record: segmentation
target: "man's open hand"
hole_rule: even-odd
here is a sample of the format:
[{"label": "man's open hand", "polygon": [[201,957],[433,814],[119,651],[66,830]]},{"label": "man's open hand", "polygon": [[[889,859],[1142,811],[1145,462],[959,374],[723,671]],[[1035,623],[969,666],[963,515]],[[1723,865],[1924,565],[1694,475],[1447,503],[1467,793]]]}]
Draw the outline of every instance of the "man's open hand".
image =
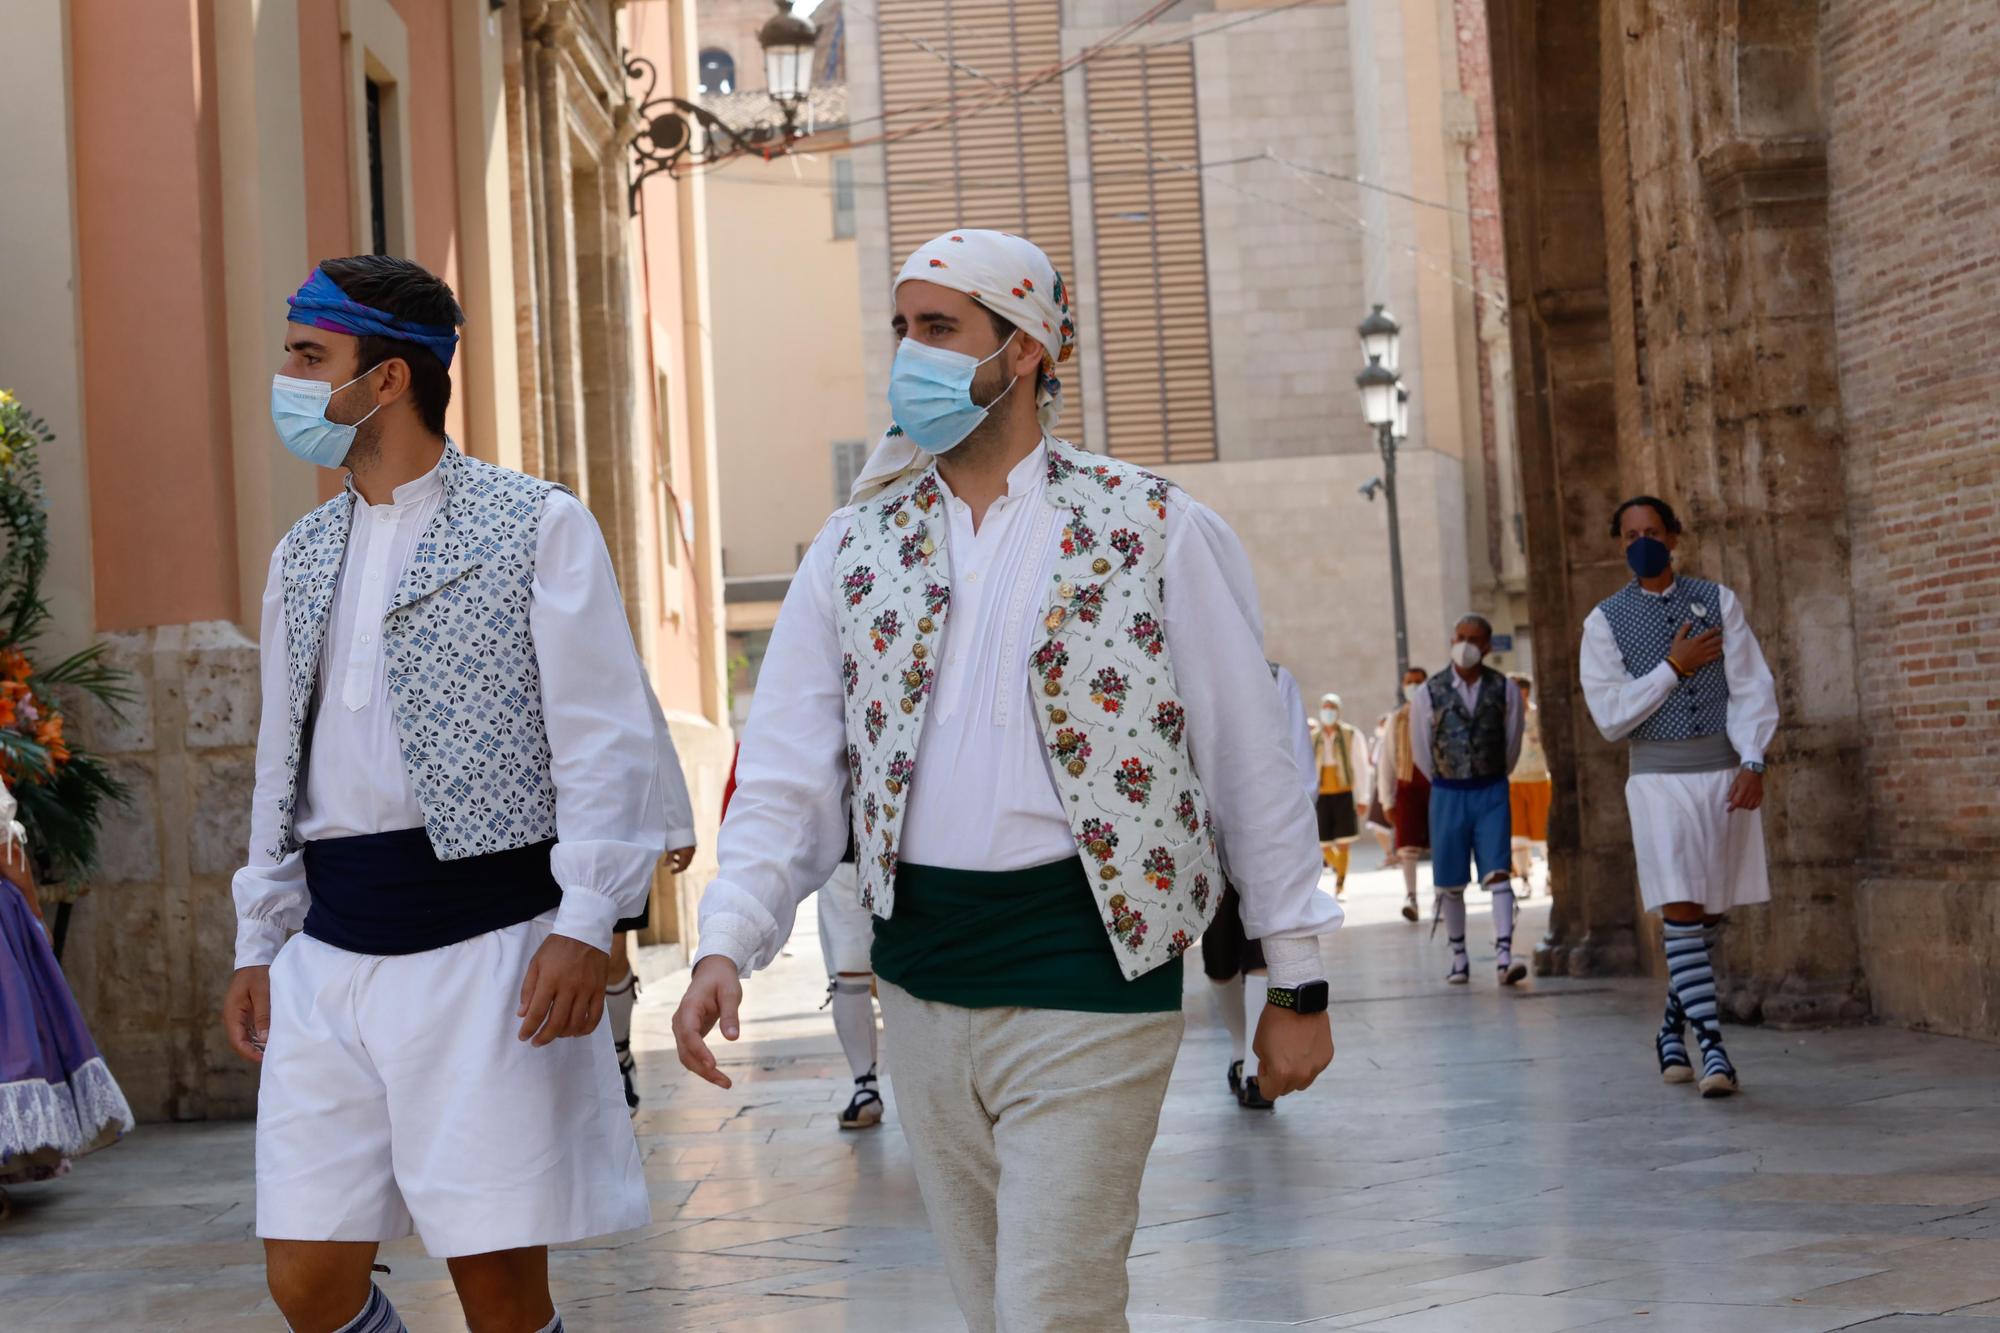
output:
[{"label": "man's open hand", "polygon": [[721,1072],[704,1038],[720,1022],[722,1037],[733,1042],[740,1036],[739,1011],[742,993],[735,962],[718,954],[699,960],[672,1023],[680,1060],[684,1067],[710,1083],[725,1089],[732,1087],[731,1079]]},{"label": "man's open hand", "polygon": [[572,938],[551,934],[532,957],[522,987],[518,1016],[524,1020],[517,1035],[519,1039],[542,1047],[559,1038],[584,1036],[593,1032],[603,1011],[610,957],[604,952]]},{"label": "man's open hand", "polygon": [[1746,811],[1755,811],[1760,808],[1764,797],[1764,781],[1763,776],[1747,768],[1739,768],[1726,801],[1727,812]]},{"label": "man's open hand", "polygon": [[1333,1062],[1334,1050],[1328,1013],[1302,1015],[1288,1009],[1267,1005],[1258,1021],[1253,1046],[1259,1061],[1257,1080],[1259,1093],[1270,1099],[1307,1088]]},{"label": "man's open hand", "polygon": [[224,1000],[222,1015],[226,1033],[232,1047],[241,1057],[253,1063],[261,1063],[268,1034],[270,1017],[269,966],[249,966],[235,971]]}]

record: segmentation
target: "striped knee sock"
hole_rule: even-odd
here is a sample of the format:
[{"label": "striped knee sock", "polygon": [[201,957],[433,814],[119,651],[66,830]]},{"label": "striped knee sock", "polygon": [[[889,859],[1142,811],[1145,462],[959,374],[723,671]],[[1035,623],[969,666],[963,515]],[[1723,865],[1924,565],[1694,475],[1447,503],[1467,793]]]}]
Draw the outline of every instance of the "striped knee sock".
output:
[{"label": "striped knee sock", "polygon": [[360,1313],[336,1333],[407,1333],[406,1326],[380,1288],[371,1284],[369,1297]]},{"label": "striped knee sock", "polygon": [[1661,1028],[1656,1037],[1656,1046],[1662,1071],[1674,1066],[1690,1066],[1684,1035],[1686,1017],[1677,994],[1669,983]]},{"label": "striped knee sock", "polygon": [[1700,923],[1684,924],[1668,922],[1664,925],[1666,955],[1671,986],[1704,1054],[1704,1077],[1733,1071],[1724,1051],[1720,1035],[1715,983],[1703,927]]}]

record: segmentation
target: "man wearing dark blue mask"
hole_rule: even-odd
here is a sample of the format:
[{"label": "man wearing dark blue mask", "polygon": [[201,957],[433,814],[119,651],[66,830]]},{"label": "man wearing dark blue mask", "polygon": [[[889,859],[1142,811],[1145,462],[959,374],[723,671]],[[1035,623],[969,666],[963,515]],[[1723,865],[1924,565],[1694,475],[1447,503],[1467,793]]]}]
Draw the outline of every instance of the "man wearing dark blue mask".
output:
[{"label": "man wearing dark blue mask", "polygon": [[[1614,513],[1610,531],[1623,544],[1634,579],[1586,617],[1579,677],[1593,718],[1606,739],[1632,741],[1627,795],[1642,901],[1662,916],[1669,976],[1665,1018],[1655,1040],[1661,1072],[1667,1083],[1697,1082],[1705,1098],[1736,1093],[1739,1080],[1720,1039],[1715,981],[1708,953],[1727,910],[1770,899],[1761,817],[1766,752],[1777,727],[1778,711],[1773,678],[1733,591],[1712,582],[1676,574],[1673,561],[1683,526],[1669,503],[1643,495],[1622,503]],[[1684,1039],[1692,1025],[1703,1059],[1697,1076]]]}]

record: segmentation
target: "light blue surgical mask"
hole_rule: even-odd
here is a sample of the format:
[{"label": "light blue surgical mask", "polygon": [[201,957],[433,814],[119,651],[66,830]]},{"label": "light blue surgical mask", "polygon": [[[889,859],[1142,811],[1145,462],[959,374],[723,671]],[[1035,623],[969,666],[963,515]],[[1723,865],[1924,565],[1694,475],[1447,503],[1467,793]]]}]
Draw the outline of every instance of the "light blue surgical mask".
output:
[{"label": "light blue surgical mask", "polygon": [[273,377],[270,412],[283,446],[293,455],[309,463],[335,469],[344,462],[353,445],[357,427],[380,410],[380,403],[356,424],[331,423],[324,414],[333,394],[372,374],[372,368],[344,384],[333,387],[323,381],[295,378],[280,374]]},{"label": "light blue surgical mask", "polygon": [[[972,400],[971,389],[977,369],[998,356],[1012,343],[1012,335],[994,353],[982,359],[947,349],[934,347],[906,337],[899,345],[892,368],[888,396],[894,420],[908,439],[927,454],[942,455],[961,443],[987,416],[993,404],[981,405]],[[993,401],[999,402],[1019,379],[1018,374]]]}]

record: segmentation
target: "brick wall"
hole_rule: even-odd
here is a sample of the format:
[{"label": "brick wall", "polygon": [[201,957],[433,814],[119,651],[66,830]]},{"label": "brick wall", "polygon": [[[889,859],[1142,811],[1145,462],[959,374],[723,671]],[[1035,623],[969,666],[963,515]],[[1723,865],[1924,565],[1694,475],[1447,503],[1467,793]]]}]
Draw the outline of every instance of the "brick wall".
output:
[{"label": "brick wall", "polygon": [[2000,299],[2000,8],[1975,0],[1888,6],[1873,0],[1825,0],[1822,53],[1829,126],[1830,207],[1841,398],[1846,426],[1856,636],[1865,736],[1864,786],[1871,804],[1860,921],[1878,1011],[1888,1019],[2000,1037],[2000,797],[1995,795],[1994,738],[2000,731]]}]

